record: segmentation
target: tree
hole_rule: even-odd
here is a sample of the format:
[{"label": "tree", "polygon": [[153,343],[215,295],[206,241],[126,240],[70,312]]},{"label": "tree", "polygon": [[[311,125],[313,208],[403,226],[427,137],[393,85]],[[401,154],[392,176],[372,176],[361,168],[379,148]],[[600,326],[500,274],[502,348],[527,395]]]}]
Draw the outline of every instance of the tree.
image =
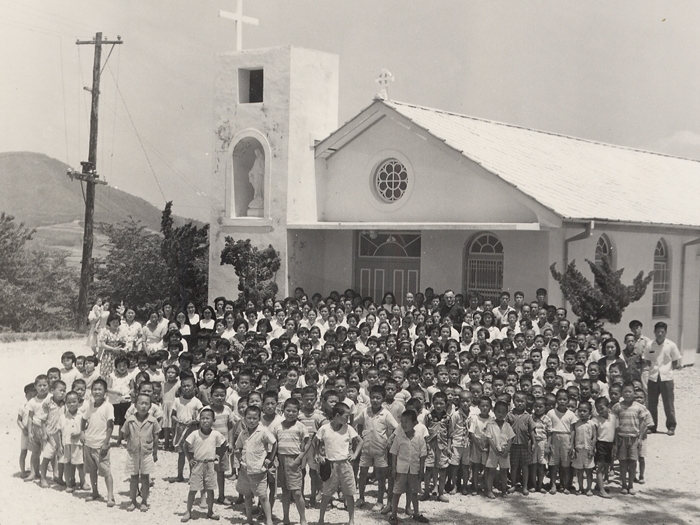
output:
[{"label": "tree", "polygon": [[40,331],[61,329],[70,324],[77,301],[78,272],[67,266],[68,252],[60,250],[31,249],[26,245],[32,238],[34,231],[25,227],[22,223],[16,224],[13,216],[0,213],[0,329],[16,331]]},{"label": "tree", "polygon": [[131,218],[118,224],[101,224],[100,229],[108,238],[109,254],[96,265],[94,294],[98,297],[109,298],[113,304],[123,301],[125,305],[134,308],[141,317],[150,309],[156,308],[170,290],[169,270],[161,254],[162,240],[160,235],[148,230],[140,223]]},{"label": "tree", "polygon": [[238,301],[244,304],[252,300],[256,305],[260,305],[268,298],[274,297],[278,291],[278,287],[274,280],[275,274],[281,266],[280,254],[270,245],[262,250],[252,246],[250,239],[234,241],[233,237],[227,236],[225,240],[225,245],[221,253],[221,265],[228,264],[233,265],[235,272],[239,279],[238,289],[240,290]]},{"label": "tree", "polygon": [[191,300],[198,304],[206,304],[208,296],[208,280],[209,224],[199,227],[190,222],[180,227],[173,227],[172,210],[172,201],[168,201],[162,213],[161,230],[163,237],[161,248],[161,253],[168,268],[170,286],[168,291],[170,299],[177,304],[184,305],[187,301]]},{"label": "tree", "polygon": [[623,312],[628,305],[641,299],[653,277],[653,271],[648,273],[645,278],[643,270],[634,278],[631,285],[625,285],[620,281],[625,269],[613,270],[608,257],[603,255],[601,264],[599,265],[586,259],[594,277],[593,284],[577,269],[574,260],[569,264],[563,274],[556,270],[556,262],[550,266],[551,274],[560,285],[564,297],[571,305],[573,312],[591,326],[604,319],[615,325],[621,321]]}]

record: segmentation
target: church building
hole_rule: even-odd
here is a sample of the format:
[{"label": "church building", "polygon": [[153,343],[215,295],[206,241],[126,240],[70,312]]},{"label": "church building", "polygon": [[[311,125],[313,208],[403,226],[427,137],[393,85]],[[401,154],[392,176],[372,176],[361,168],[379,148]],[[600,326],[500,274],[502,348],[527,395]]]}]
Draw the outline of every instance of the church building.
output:
[{"label": "church building", "polygon": [[547,288],[551,304],[565,304],[558,284],[549,273],[553,262],[561,272],[571,260],[590,278],[587,260],[598,261],[607,254],[615,268],[624,268],[623,282],[630,284],[637,272],[655,270],[653,284],[642,299],[628,307],[616,332],[625,331],[630,319],[641,319],[647,336],[658,319],[667,322],[670,336],[682,350],[698,349],[700,312],[700,207],[695,199],[700,195],[700,162],[534,130],[381,98],[368,101],[368,106],[345,124],[338,125],[339,59],[336,55],[291,46],[224,53],[217,58],[209,272],[209,296],[237,297],[237,279],[232,267],[219,264],[226,237],[251,240],[258,247],[272,246],[280,252],[282,264],[276,279],[283,297],[300,285],[309,294],[353,289],[378,301],[390,290],[401,303],[405,294],[431,287],[438,293],[450,288],[459,294],[477,290],[484,298],[495,298],[501,290],[525,292],[526,300],[532,300],[538,287]]}]

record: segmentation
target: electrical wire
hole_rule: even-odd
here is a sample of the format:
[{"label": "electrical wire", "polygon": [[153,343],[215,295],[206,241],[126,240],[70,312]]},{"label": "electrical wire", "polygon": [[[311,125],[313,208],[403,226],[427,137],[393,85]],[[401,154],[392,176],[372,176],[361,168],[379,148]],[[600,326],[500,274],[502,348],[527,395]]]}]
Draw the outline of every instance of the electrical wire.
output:
[{"label": "electrical wire", "polygon": [[[115,88],[114,97],[114,104],[112,128],[112,138],[110,158],[109,171],[110,179],[113,174],[114,146],[116,131],[116,121],[117,99],[117,91]],[[115,78],[115,82],[118,83],[120,67],[120,48],[118,51],[117,58],[117,73]]]},{"label": "electrical wire", "polygon": [[63,50],[62,37],[59,37],[59,49],[61,69],[62,76],[61,81],[62,86],[63,102],[64,128],[65,141],[66,151],[66,164],[70,165],[69,158],[68,128],[67,123],[66,91],[65,88],[65,77],[63,55]]}]

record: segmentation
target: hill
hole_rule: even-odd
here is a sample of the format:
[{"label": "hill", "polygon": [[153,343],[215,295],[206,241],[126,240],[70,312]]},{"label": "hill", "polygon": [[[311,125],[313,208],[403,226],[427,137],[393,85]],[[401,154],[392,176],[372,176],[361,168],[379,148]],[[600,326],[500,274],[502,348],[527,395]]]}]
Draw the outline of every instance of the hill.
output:
[{"label": "hill", "polygon": [[[69,166],[60,161],[39,153],[25,152],[0,153],[0,210],[13,215],[20,221],[31,227],[46,227],[84,221],[84,203],[80,182],[71,180],[66,174]],[[160,229],[161,210],[145,200],[109,186],[98,186],[96,191],[95,222],[115,223],[126,219],[130,216],[144,224],[148,228],[156,231]],[[181,225],[192,220],[174,216],[175,224]]]}]

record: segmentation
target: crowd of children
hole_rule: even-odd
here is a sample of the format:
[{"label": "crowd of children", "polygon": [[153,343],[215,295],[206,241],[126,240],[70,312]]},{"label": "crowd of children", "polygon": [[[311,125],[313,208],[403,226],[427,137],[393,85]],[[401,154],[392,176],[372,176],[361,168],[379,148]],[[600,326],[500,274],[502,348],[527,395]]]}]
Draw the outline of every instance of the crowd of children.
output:
[{"label": "crowd of children", "polygon": [[[125,443],[130,484],[129,511],[149,509],[149,489],[160,450],[179,454],[175,482],[183,482],[188,465],[189,491],[183,522],[190,520],[198,493],[210,519],[218,519],[213,504],[242,504],[249,523],[256,507],[269,525],[279,488],[285,525],[293,503],[304,525],[306,504],[318,505],[321,525],[333,497],[341,495],[352,525],[356,508],[366,506],[367,485],[377,481],[374,509],[397,523],[401,496],[405,494],[405,512],[418,522],[429,522],[419,509],[421,500],[449,501],[448,494],[482,494],[491,499],[518,491],[527,496],[531,491],[611,497],[609,478],[617,460],[621,494],[635,494],[635,483],[644,483],[647,432],[653,425],[641,376],[648,365],[644,360],[638,320],[626,338],[624,351],[610,333],[580,321],[571,326],[565,309],[546,305],[546,290],[538,289],[535,302],[527,303],[523,293],[500,294],[498,307],[472,293],[465,300],[452,292],[408,295],[401,306],[389,292],[378,305],[349,291],[324,298],[317,294],[310,299],[299,288],[292,298],[239,308],[236,303],[217,297],[203,324],[192,308],[175,316],[166,308],[151,324],[166,327],[160,348],[152,342],[140,350],[125,345],[106,369],[100,367],[100,348],[86,358],[67,351],[61,358],[61,368],[52,368],[25,387],[26,400],[17,419],[23,435],[20,465],[24,477],[49,487],[48,468],[52,468],[54,482],[66,486],[66,492],[90,488],[92,499],[101,500],[97,478],[105,478],[107,506],[115,506],[110,460],[111,439],[118,426],[116,446]],[[238,500],[226,499],[226,482],[234,477]]]}]

